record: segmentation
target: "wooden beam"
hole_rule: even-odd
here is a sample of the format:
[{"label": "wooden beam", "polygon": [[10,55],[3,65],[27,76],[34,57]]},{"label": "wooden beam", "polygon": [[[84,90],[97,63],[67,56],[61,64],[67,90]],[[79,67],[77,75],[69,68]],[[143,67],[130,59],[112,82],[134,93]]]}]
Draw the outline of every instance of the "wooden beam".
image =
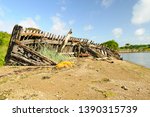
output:
[{"label": "wooden beam", "polygon": [[15,43],[16,44],[20,47],[21,47],[26,50],[26,51],[31,53],[31,54],[35,55],[40,58],[40,59],[45,61],[51,64],[52,65],[56,65],[58,63],[45,57],[40,54],[32,49],[27,47],[19,42],[19,41],[16,40]]},{"label": "wooden beam", "polygon": [[18,63],[20,62],[18,61],[22,61],[23,63],[27,63],[29,65],[37,66],[38,64],[25,58],[21,56],[19,56],[15,54],[12,53],[11,56],[13,60],[13,58],[17,59]]},{"label": "wooden beam", "polygon": [[72,34],[72,30],[70,30],[67,35],[63,41],[61,46],[58,48],[58,51],[59,53],[63,51],[63,50],[67,44],[69,39],[70,39]]}]

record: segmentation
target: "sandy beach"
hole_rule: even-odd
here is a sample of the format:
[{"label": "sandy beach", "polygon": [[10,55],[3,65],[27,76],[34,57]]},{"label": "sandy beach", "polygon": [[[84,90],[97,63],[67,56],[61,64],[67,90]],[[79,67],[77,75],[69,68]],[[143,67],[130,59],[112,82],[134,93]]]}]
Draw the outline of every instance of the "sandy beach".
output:
[{"label": "sandy beach", "polygon": [[87,58],[79,58],[74,60],[74,65],[71,67],[60,69],[56,69],[53,67],[43,66],[45,67],[39,66],[21,66],[23,67],[15,66],[6,66],[0,67],[0,99],[9,100],[150,100],[150,69],[125,61],[118,60],[114,60],[113,59],[114,63],[110,63],[106,61],[99,61]]}]

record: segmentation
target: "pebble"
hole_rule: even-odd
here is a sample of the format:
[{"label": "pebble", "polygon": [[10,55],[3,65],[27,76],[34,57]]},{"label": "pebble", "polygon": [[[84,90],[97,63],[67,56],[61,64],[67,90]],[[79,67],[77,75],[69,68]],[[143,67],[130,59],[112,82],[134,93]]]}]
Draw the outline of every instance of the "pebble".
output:
[{"label": "pebble", "polygon": [[129,89],[125,86],[121,86],[122,89],[127,90]]},{"label": "pebble", "polygon": [[138,89],[136,90],[140,92],[141,89],[140,88],[136,88]]},{"label": "pebble", "polygon": [[48,76],[44,76],[42,77],[43,81],[45,79],[50,79],[50,77]]}]

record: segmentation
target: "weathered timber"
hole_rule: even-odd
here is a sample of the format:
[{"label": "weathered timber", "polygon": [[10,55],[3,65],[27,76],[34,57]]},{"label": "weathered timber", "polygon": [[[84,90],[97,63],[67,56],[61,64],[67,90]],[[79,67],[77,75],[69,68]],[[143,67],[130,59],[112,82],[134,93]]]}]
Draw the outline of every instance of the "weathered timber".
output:
[{"label": "weathered timber", "polygon": [[46,65],[55,65],[58,63],[53,60],[42,55],[38,52],[41,48],[42,47],[46,47],[51,50],[67,56],[74,57],[84,57],[93,56],[94,58],[98,58],[113,57],[117,59],[121,59],[119,54],[118,53],[118,52],[112,50],[104,46],[98,44],[93,41],[91,41],[87,39],[73,37],[71,36],[72,32],[71,29],[66,36],[58,35],[41,31],[40,29],[30,28],[24,28],[21,26],[15,25],[12,34],[7,52],[5,59],[6,66],[7,65],[32,65],[36,66],[37,65],[41,66]]},{"label": "weathered timber", "polygon": [[9,45],[5,59],[5,63],[7,64],[7,63],[11,57],[10,58],[11,53],[13,50],[14,46],[14,42],[12,41],[15,41],[17,38],[19,40],[21,36],[20,37],[21,32],[23,29],[21,26],[15,25],[13,29],[13,30],[9,44]]},{"label": "weathered timber", "polygon": [[36,66],[39,64],[37,63],[36,63],[33,61],[31,61],[21,56],[16,55],[12,53],[11,55],[12,59],[13,61],[13,59],[17,60],[17,63],[16,64],[22,65],[26,64]]},{"label": "weathered timber", "polygon": [[101,57],[100,53],[95,52],[94,50],[88,47],[87,46],[87,51],[93,56],[96,58],[101,58],[102,56]]},{"label": "weathered timber", "polygon": [[70,39],[72,32],[72,30],[70,30],[67,35],[63,41],[61,45],[58,49],[58,51],[59,53],[63,51],[63,50],[67,44],[69,39]]},{"label": "weathered timber", "polygon": [[[47,58],[43,56],[37,52],[29,48],[22,44],[18,41],[16,39],[15,44],[16,44],[20,47],[22,48],[27,52],[29,52],[33,57],[33,55],[37,56],[37,57],[48,65],[56,65],[57,63],[58,62],[54,62],[54,61]],[[45,65],[43,64],[41,64],[41,65]],[[40,65],[40,64],[39,64],[39,65]]]}]

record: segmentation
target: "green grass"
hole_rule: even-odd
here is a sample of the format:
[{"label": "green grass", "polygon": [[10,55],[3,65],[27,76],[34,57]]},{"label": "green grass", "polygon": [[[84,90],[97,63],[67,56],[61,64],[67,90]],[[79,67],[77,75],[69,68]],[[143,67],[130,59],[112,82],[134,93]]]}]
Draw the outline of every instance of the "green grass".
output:
[{"label": "green grass", "polygon": [[7,50],[9,43],[10,37],[11,35],[5,32],[0,32],[0,66],[3,66],[5,62],[5,55],[6,57]]},{"label": "green grass", "polygon": [[0,66],[3,66],[5,62],[5,58],[7,51],[8,46],[0,46]]},{"label": "green grass", "polygon": [[52,61],[58,62],[58,63],[69,59],[70,58],[64,55],[62,55],[56,52],[55,50],[47,48],[48,47],[42,47],[39,52],[41,54],[48,58],[54,60]]},{"label": "green grass", "polygon": [[104,91],[99,89],[95,87],[93,87],[91,88],[97,92],[102,93],[102,95],[106,98],[112,97],[117,95],[113,92],[111,91]]}]

